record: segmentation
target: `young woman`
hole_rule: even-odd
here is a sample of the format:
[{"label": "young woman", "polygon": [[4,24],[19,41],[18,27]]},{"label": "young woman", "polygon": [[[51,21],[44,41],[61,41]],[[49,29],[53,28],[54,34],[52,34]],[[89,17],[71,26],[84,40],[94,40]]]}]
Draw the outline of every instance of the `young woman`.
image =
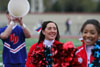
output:
[{"label": "young woman", "polygon": [[[42,29],[40,33],[39,41],[31,46],[31,47],[28,54],[27,58],[26,67],[37,67],[39,66],[34,63],[32,63],[32,58],[31,57],[33,51],[34,53],[36,48],[37,49],[41,50],[41,48],[45,47],[43,46],[47,47],[50,47],[50,49],[52,45],[61,44],[63,44],[59,42],[59,36],[60,38],[59,33],[58,26],[56,25],[57,24],[51,21],[47,21],[42,24]],[[39,59],[39,58],[38,57],[38,59]]]},{"label": "young woman", "polygon": [[[99,50],[95,47],[97,47],[97,44],[99,47],[100,43],[98,44],[96,43],[99,41],[97,41],[100,35],[100,25],[99,21],[98,21],[94,19],[90,19],[86,21],[83,25],[81,29],[82,37],[83,38],[82,42],[83,42],[82,46],[78,47],[78,52],[77,50],[76,54],[78,57],[78,62],[82,63],[81,64],[80,67],[96,67],[94,66],[99,67],[100,66],[99,59],[100,57],[98,56],[97,58],[97,53],[95,51],[100,51],[100,48]],[[99,53],[100,53],[100,52],[97,52]]]},{"label": "young woman", "polygon": [[[66,67],[72,65],[71,63],[74,52],[75,54],[75,49],[74,49],[72,47],[74,46],[71,46],[71,42],[69,42],[65,44],[64,44],[60,42],[59,41],[59,36],[60,38],[59,33],[58,26],[52,21],[47,21],[42,24],[42,29],[40,34],[39,41],[36,43],[32,45],[29,51],[27,58],[26,67]],[[68,46],[66,45],[70,44],[70,47],[68,50],[67,48]],[[70,48],[72,48],[71,50]]]}]

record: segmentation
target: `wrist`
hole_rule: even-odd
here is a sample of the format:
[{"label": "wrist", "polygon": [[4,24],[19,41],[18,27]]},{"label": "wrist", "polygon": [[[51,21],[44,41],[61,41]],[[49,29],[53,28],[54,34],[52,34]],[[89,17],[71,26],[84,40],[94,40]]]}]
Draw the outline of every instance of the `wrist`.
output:
[{"label": "wrist", "polygon": [[14,23],[13,21],[12,21],[10,21],[10,25],[12,25],[13,27]]},{"label": "wrist", "polygon": [[23,23],[22,27],[26,28],[26,25]]}]

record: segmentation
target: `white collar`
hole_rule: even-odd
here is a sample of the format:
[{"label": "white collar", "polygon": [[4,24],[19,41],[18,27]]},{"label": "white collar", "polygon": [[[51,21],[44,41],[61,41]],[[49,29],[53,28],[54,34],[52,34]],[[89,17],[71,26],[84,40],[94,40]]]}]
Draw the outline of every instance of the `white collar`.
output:
[{"label": "white collar", "polygon": [[53,45],[54,41],[55,40],[46,40],[46,38],[43,42],[43,44],[46,46],[44,47],[48,46],[46,47],[51,47]]},{"label": "white collar", "polygon": [[[13,26],[12,29],[12,30],[16,28],[17,24]],[[8,26],[8,25],[7,24],[7,26]]]},{"label": "white collar", "polygon": [[87,61],[89,65],[90,63],[90,57],[92,53],[92,51],[91,50],[95,47],[93,46],[86,46],[86,50],[88,61]]},{"label": "white collar", "polygon": [[15,29],[17,25],[18,24],[14,25],[12,29]]}]

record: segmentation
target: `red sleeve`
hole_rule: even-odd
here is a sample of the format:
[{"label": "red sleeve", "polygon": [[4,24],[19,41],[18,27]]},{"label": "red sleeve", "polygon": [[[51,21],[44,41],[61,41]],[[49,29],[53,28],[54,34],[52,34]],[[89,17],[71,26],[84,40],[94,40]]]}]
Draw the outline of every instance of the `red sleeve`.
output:
[{"label": "red sleeve", "polygon": [[31,62],[31,57],[30,57],[32,53],[35,48],[36,44],[33,44],[30,49],[27,56],[26,67],[35,67]]}]

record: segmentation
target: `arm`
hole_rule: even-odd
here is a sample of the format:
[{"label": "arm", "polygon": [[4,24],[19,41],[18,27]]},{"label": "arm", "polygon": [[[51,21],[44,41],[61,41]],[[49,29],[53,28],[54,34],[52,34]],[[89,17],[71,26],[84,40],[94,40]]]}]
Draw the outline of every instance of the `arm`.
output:
[{"label": "arm", "polygon": [[26,38],[30,38],[31,37],[31,33],[30,33],[28,28],[27,28],[25,24],[23,24],[22,27],[23,30]]},{"label": "arm", "polygon": [[37,67],[31,63],[32,57],[31,58],[32,54],[32,53],[35,48],[35,45],[37,44],[33,44],[30,49],[27,56],[26,67]]},{"label": "arm", "polygon": [[21,25],[24,32],[26,38],[30,38],[31,37],[31,33],[30,33],[28,28],[26,26],[22,21],[22,18],[18,18],[18,22],[20,25],[20,27]]},{"label": "arm", "polygon": [[7,39],[9,36],[12,30],[13,25],[14,27],[14,22],[12,20],[9,25],[8,23],[8,26],[4,32],[2,34],[1,32],[0,38],[3,39]]}]

